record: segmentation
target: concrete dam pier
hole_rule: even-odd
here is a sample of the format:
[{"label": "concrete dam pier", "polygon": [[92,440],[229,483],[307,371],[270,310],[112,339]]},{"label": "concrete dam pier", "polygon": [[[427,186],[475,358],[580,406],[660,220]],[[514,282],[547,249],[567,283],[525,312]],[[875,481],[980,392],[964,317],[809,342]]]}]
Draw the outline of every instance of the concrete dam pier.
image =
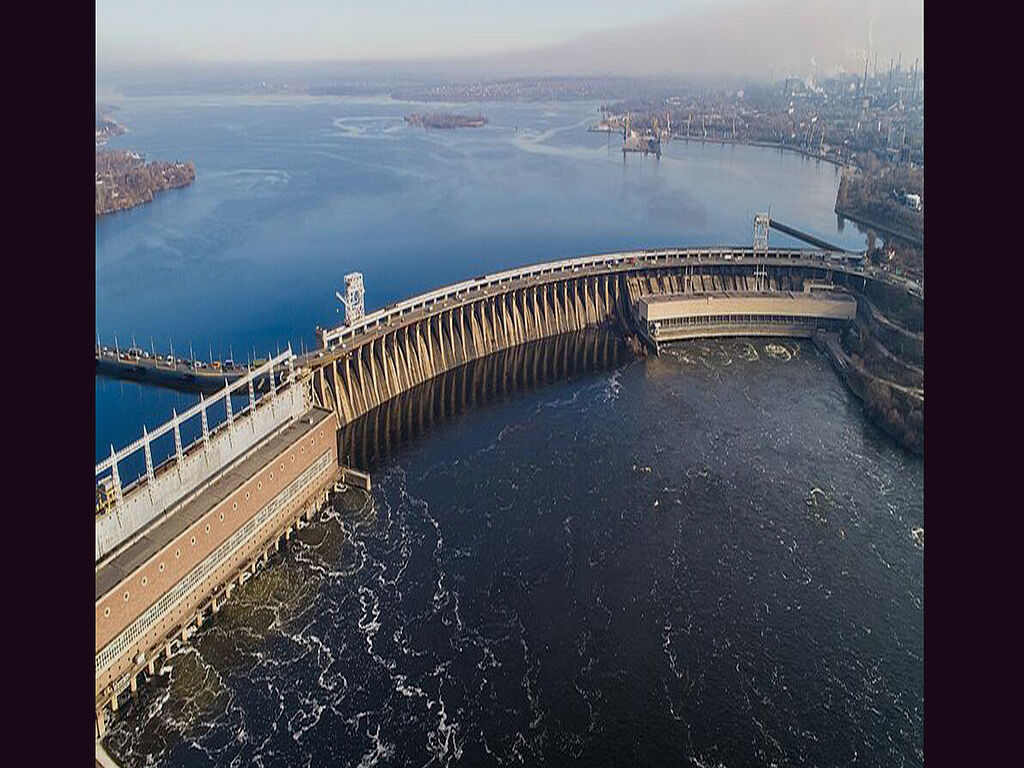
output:
[{"label": "concrete dam pier", "polygon": [[[319,349],[296,358],[290,349],[242,376],[188,410],[97,464],[95,693],[97,738],[103,738],[109,713],[117,711],[121,697],[136,690],[139,680],[157,675],[162,662],[219,608],[325,500],[339,479],[369,490],[368,470],[395,445],[494,396],[540,385],[551,379],[614,364],[629,353],[619,335],[635,335],[656,350],[671,339],[721,335],[810,335],[817,329],[837,330],[856,314],[857,302],[843,288],[860,290],[875,276],[864,270],[859,256],[807,250],[705,248],[622,252],[543,263],[468,280],[363,314],[361,274],[348,276],[345,325],[317,331]],[[146,473],[125,485],[120,474],[141,454]],[[201,424],[200,437],[188,446],[181,441],[183,424]],[[208,410],[216,405],[227,410],[225,422],[211,429]],[[248,405],[235,414],[231,395],[248,395]],[[161,444],[170,454],[158,462],[153,454]]]},{"label": "concrete dam pier", "polygon": [[492,354],[446,372],[402,393],[339,430],[339,454],[344,465],[372,470],[402,446],[427,434],[435,427],[493,402],[589,372],[610,369],[633,357],[620,335],[608,330],[588,330],[551,337]]}]

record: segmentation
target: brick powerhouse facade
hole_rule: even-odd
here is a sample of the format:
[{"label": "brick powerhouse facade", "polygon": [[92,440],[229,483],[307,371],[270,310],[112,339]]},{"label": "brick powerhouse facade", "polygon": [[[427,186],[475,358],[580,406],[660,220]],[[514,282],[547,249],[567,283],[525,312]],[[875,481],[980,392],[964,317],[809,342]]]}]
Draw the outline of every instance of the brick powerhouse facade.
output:
[{"label": "brick powerhouse facade", "polygon": [[96,572],[96,696],[98,709],[108,701],[114,686],[125,674],[133,674],[161,652],[165,639],[193,620],[197,612],[222,587],[242,571],[302,513],[303,509],[329,487],[337,475],[336,420],[329,411],[313,409],[255,450],[193,498],[158,523]]}]

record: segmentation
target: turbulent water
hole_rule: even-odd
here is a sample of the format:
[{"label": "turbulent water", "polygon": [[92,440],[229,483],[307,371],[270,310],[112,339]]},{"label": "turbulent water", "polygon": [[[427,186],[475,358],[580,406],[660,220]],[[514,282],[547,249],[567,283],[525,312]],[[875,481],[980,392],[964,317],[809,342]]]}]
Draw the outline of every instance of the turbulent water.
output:
[{"label": "turbulent water", "polygon": [[607,356],[531,386],[491,388],[492,396],[448,412],[424,435],[377,458],[371,495],[349,489],[258,576],[236,592],[219,615],[167,663],[171,668],[119,711],[106,743],[124,765],[232,766],[513,765],[923,765],[923,534],[918,545],[911,531],[923,527],[923,462],[902,451],[871,425],[824,359],[807,342],[735,339],[672,344],[659,359]]}]

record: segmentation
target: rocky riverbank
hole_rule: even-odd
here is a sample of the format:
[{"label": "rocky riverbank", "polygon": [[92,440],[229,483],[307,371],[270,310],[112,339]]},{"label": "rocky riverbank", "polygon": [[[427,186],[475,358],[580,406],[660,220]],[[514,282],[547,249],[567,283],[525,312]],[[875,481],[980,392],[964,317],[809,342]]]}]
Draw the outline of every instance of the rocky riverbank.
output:
[{"label": "rocky riverbank", "polygon": [[117,111],[117,106],[102,104],[97,104],[96,109],[95,132],[96,147],[104,146],[112,137],[123,135],[127,132],[124,126],[123,126],[112,117],[112,113]]},{"label": "rocky riverbank", "polygon": [[853,291],[858,303],[857,318],[842,336],[817,332],[814,339],[817,347],[827,354],[849,388],[862,402],[869,418],[908,450],[924,455],[924,362],[923,299],[879,281],[869,281],[863,292]]}]

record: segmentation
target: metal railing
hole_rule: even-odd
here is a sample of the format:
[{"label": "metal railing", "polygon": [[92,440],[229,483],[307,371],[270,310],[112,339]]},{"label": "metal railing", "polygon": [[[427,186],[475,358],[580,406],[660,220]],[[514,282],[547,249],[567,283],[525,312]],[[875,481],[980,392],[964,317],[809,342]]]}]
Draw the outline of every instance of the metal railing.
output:
[{"label": "metal railing", "polygon": [[708,248],[643,250],[584,256],[520,267],[464,281],[424,293],[364,315],[361,320],[353,325],[342,325],[332,329],[320,329],[321,343],[327,348],[386,323],[390,320],[443,301],[463,298],[465,294],[514,281],[599,267],[611,268],[623,265],[642,267],[657,266],[674,258],[720,259],[739,263],[747,258],[769,259],[781,261],[804,260],[830,264],[844,264],[862,259],[860,254],[846,253],[831,254],[820,250],[796,249],[779,249],[757,254],[753,248],[707,247]]},{"label": "metal railing", "polygon": [[[155,475],[151,449],[151,442],[173,431],[175,447],[175,461],[181,461],[184,455],[200,442],[208,446],[212,432],[209,427],[207,410],[224,400],[228,425],[235,419],[232,409],[230,395],[240,389],[248,388],[249,406],[240,413],[253,411],[256,404],[254,382],[264,376],[268,376],[271,396],[276,394],[277,386],[274,370],[283,366],[287,371],[281,385],[287,385],[294,377],[293,365],[294,355],[289,344],[286,350],[259,367],[251,370],[245,375],[229,383],[225,380],[225,387],[208,399],[200,393],[200,402],[181,414],[176,414],[168,421],[151,432],[143,428],[143,436],[117,452],[111,445],[111,456],[95,465],[95,477],[99,477],[110,469],[113,482],[113,494],[115,504],[119,502],[125,489],[121,487],[118,464],[141,450],[145,453],[146,478],[151,481]],[[181,425],[198,416],[202,419],[202,435],[187,446],[182,444],[180,430]],[[138,483],[134,482],[127,489],[134,487]],[[165,465],[165,460],[157,469]]]}]

